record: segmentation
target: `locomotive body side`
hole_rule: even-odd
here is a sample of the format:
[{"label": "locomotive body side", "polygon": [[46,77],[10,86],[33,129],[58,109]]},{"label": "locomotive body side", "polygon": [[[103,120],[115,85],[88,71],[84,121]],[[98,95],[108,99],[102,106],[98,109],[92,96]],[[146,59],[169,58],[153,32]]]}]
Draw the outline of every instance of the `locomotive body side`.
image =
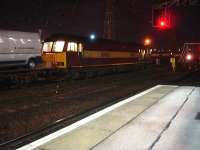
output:
[{"label": "locomotive body side", "polygon": [[86,44],[83,53],[83,62],[84,66],[91,66],[89,67],[96,66],[101,66],[118,65],[133,64],[138,62],[139,58],[139,47],[138,47],[134,45],[127,45],[119,43],[108,43],[100,42],[96,44]]}]

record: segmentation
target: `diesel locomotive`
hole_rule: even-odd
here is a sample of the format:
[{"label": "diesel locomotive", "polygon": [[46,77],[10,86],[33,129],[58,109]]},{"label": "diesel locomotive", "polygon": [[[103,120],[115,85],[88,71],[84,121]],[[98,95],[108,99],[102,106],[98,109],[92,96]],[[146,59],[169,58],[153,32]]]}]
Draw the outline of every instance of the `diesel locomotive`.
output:
[{"label": "diesel locomotive", "polygon": [[54,35],[44,41],[42,48],[42,52],[43,68],[48,69],[53,69],[69,71],[84,72],[94,72],[98,70],[110,70],[119,71],[125,69],[130,69],[135,67],[133,66],[144,65],[146,62],[147,54],[143,45],[136,43],[132,43],[118,42],[110,40],[100,39],[96,39],[92,40],[87,38],[69,35]]}]

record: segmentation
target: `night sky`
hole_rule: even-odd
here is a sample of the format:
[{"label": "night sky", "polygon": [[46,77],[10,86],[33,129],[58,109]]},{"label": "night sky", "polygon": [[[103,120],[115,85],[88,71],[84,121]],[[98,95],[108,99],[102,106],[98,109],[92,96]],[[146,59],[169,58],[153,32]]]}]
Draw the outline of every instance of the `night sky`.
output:
[{"label": "night sky", "polygon": [[[83,36],[88,36],[91,32],[95,32],[100,39],[103,35],[104,22],[105,2],[104,0],[58,0],[54,1],[46,0],[36,0],[32,1],[28,0],[20,0],[16,1],[12,0],[1,0],[0,13],[1,13],[0,26],[1,29],[32,31],[36,32],[40,29],[42,29],[45,36],[47,36],[53,33],[65,33]],[[174,16],[174,27],[168,30],[160,31],[157,29],[151,27],[151,11],[154,0],[116,0],[113,10],[113,19],[114,24],[113,28],[114,38],[121,41],[133,41],[142,42],[146,36],[151,37],[153,40],[154,47],[166,47],[170,48],[179,47],[185,42],[200,42],[200,6],[177,7],[172,9]]]}]

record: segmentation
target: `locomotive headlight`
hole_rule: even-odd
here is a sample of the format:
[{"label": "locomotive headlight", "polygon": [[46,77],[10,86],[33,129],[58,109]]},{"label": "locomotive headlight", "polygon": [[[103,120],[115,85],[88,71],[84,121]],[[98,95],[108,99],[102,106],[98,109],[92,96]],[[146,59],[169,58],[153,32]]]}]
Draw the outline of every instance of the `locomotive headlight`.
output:
[{"label": "locomotive headlight", "polygon": [[186,56],[186,60],[190,61],[191,59],[192,61],[192,55],[191,54],[187,54]]}]

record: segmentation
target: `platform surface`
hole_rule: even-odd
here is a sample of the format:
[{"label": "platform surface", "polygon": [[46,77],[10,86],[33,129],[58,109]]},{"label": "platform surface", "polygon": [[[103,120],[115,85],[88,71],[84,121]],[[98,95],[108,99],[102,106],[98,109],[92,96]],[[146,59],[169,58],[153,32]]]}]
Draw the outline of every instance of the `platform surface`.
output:
[{"label": "platform surface", "polygon": [[27,149],[44,150],[86,150],[90,149],[99,150],[147,150],[151,149],[162,150],[169,150],[173,149],[180,150],[200,150],[200,121],[197,116],[200,111],[200,88],[196,87],[182,87],[166,85],[159,85],[120,102],[112,106],[94,114],[69,126],[41,139],[18,149],[21,150]]}]

